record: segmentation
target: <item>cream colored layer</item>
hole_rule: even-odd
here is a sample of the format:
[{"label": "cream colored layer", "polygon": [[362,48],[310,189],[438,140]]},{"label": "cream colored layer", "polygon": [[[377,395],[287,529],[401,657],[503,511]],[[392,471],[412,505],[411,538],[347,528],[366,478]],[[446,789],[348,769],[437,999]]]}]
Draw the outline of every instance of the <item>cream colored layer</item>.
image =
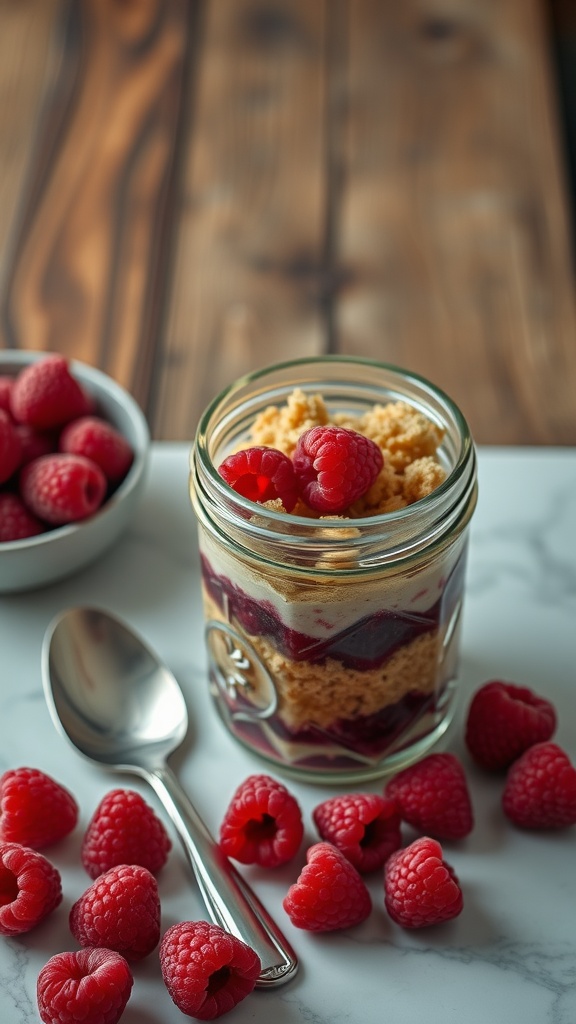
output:
[{"label": "cream colored layer", "polygon": [[[250,642],[274,679],[279,699],[279,714],[288,729],[295,731],[310,724],[326,730],[336,719],[352,719],[377,713],[414,691],[427,695],[432,693],[441,682],[439,677],[442,641],[439,630],[420,636],[397,651],[379,668],[363,671],[344,667],[337,659],[329,658],[319,664],[291,660],[285,657],[261,637],[249,636]],[[208,620],[225,621],[219,609],[204,589],[205,612]]]},{"label": "cream colored layer", "polygon": [[254,568],[211,538],[206,532],[201,531],[200,546],[214,573],[234,581],[248,597],[257,602],[264,602],[273,606],[278,617],[287,627],[317,638],[324,638],[343,630],[360,619],[381,611],[419,613],[428,611],[438,601],[461,552],[462,545],[457,543],[440,555],[436,553],[433,559],[424,558],[407,570],[360,578],[353,575],[345,582],[334,579],[303,579],[279,567],[277,571],[265,575],[261,568]]}]

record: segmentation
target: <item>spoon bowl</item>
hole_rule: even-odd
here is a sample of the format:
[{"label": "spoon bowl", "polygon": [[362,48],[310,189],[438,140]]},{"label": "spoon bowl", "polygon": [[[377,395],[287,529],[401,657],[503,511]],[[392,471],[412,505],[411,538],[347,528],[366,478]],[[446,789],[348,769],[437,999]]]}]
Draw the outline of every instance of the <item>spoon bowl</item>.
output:
[{"label": "spoon bowl", "polygon": [[211,920],[253,947],[260,957],[263,966],[256,986],[268,988],[282,984],[294,976],[298,966],[296,956],[279,929],[243,878],[224,855],[166,762],[168,757],[182,742],[188,729],[188,715],[182,691],[173,674],[139,636],[121,620],[98,608],[71,608],[59,614],[47,628],[42,649],[42,677],[47,704],[56,727],[83,757],[108,769],[133,773],[145,778],[158,795],[181,838]]},{"label": "spoon bowl", "polygon": [[156,657],[142,640],[120,620],[98,610],[76,608],[61,614],[52,625],[46,647],[47,666],[43,677],[48,683],[46,694],[51,711],[57,716],[57,723],[78,751],[87,758],[116,770],[136,771],[140,768],[143,774],[174,751],[184,739],[188,726],[188,714],[182,692],[174,676]]}]

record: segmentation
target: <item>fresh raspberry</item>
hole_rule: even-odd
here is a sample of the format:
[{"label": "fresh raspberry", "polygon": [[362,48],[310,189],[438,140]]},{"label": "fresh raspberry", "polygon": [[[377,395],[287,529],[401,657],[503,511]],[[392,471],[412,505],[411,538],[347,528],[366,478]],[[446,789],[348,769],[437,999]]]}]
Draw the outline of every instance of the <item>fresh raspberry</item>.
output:
[{"label": "fresh raspberry", "polygon": [[370,439],[354,431],[336,426],[316,426],[306,431],[300,436],[293,457],[293,463],[303,499],[311,508],[324,513],[340,513],[366,492],[375,480],[383,466],[383,457],[380,448]]},{"label": "fresh raspberry", "polygon": [[460,839],[471,833],[474,823],[472,805],[464,769],[456,756],[450,753],[431,754],[400,772],[386,785],[385,795],[397,802],[402,819],[421,832],[439,839]]},{"label": "fresh raspberry", "polygon": [[165,865],[172,844],[165,827],[154,811],[137,792],[125,789],[116,789],[109,792],[99,804],[88,826],[82,842],[81,857],[83,865],[90,877],[94,879],[118,864],[138,864],[155,874]]},{"label": "fresh raspberry", "polygon": [[70,792],[48,775],[35,768],[22,767],[5,771],[0,778],[0,841],[19,843],[35,849],[39,849],[61,840],[73,830],[77,824],[79,811],[77,802]]},{"label": "fresh raspberry", "polygon": [[18,435],[13,421],[9,414],[0,408],[0,484],[8,480],[15,472],[21,463],[22,449],[20,439]]},{"label": "fresh raspberry", "polygon": [[303,837],[303,822],[299,805],[283,784],[265,774],[257,774],[248,777],[236,790],[225,813],[220,829],[220,846],[226,855],[244,864],[255,864],[269,868],[277,867],[289,861],[297,852]]},{"label": "fresh raspberry", "polygon": [[218,926],[204,921],[186,921],[172,925],[164,934],[160,947],[160,963],[163,980],[173,1001],[182,1013],[200,1020],[211,1020],[231,1010],[253,990],[261,971],[261,961],[255,951],[238,938],[226,932]]},{"label": "fresh raspberry", "polygon": [[262,446],[255,446],[240,451],[226,458],[220,465],[218,471],[225,481],[238,493],[252,501],[262,503],[280,498],[286,511],[291,512],[296,503],[298,495],[298,486],[292,463],[286,455],[274,448]]},{"label": "fresh raspberry", "polygon": [[7,375],[0,375],[0,409],[10,412],[11,406],[11,394],[14,378]]},{"label": "fresh raspberry", "polygon": [[66,453],[85,456],[100,466],[109,482],[115,484],[120,482],[126,475],[133,461],[133,451],[127,439],[111,424],[97,416],[85,416],[74,420],[63,428],[59,440],[59,451]]},{"label": "fresh raspberry", "polygon": [[355,793],[331,798],[316,806],[313,812],[313,819],[321,838],[337,847],[357,870],[362,873],[381,868],[389,855],[401,846],[400,816],[395,801],[373,794]]},{"label": "fresh raspberry", "polygon": [[394,853],[386,863],[384,870],[385,905],[389,914],[396,923],[406,928],[413,929],[424,927],[454,918],[460,913],[463,907],[462,893],[453,869],[444,861],[440,844],[430,837],[421,837],[404,849]]},{"label": "fresh raspberry", "polygon": [[552,704],[526,687],[495,680],[485,684],[478,689],[471,702],[468,713],[465,732],[465,741],[471,755],[478,765],[489,770],[504,770],[534,743],[548,741],[556,729],[556,713]]},{"label": "fresh raspberry", "polygon": [[52,526],[62,525],[84,519],[96,512],[102,503],[106,494],[107,484],[103,472],[95,463],[81,456],[57,453],[40,457],[22,468],[20,476],[20,492],[25,503],[34,514]]},{"label": "fresh raspberry", "polygon": [[509,768],[502,799],[504,812],[514,824],[527,829],[556,829],[576,824],[576,771],[565,752],[554,743],[544,742],[532,746]]},{"label": "fresh raspberry", "polygon": [[55,433],[47,431],[39,431],[27,424],[15,423],[15,429],[21,444],[21,464],[22,466],[43,455],[46,455],[56,451],[57,445],[57,438]]},{"label": "fresh raspberry", "polygon": [[160,936],[160,903],[156,879],[147,869],[137,865],[118,865],[98,877],[71,908],[69,922],[72,933],[81,946],[102,946],[119,952],[129,960],[139,960],[149,955],[158,943]]},{"label": "fresh raspberry", "polygon": [[45,531],[45,525],[28,510],[18,495],[10,492],[0,493],[0,542],[7,542],[20,540],[37,535]]},{"label": "fresh raspberry", "polygon": [[8,936],[28,932],[53,911],[62,901],[61,877],[58,871],[42,854],[20,844],[11,842],[0,842],[0,934]]},{"label": "fresh raspberry", "polygon": [[60,355],[52,354],[28,365],[20,371],[14,381],[11,393],[11,413],[18,422],[26,423],[38,429],[48,429],[61,426],[73,419],[87,413],[91,405],[91,401],[80,384],[71,374],[67,359]]},{"label": "fresh raspberry", "polygon": [[283,905],[293,925],[304,930],[322,932],[352,927],[366,919],[371,911],[371,898],[365,883],[356,869],[335,846],[321,841],[307,850],[307,863],[302,870],[298,879],[289,889],[283,901]]},{"label": "fresh raspberry", "polygon": [[125,959],[119,953],[103,948],[91,948],[73,952],[62,952],[53,956],[40,971],[37,983],[37,1001],[40,1018],[46,1024],[116,1024],[122,1015],[130,996],[133,984],[133,976]]}]

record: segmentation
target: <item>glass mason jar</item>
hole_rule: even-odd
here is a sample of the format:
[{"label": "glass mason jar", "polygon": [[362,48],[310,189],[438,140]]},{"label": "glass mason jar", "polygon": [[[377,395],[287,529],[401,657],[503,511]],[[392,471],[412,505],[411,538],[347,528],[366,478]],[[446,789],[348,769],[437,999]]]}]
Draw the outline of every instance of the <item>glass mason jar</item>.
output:
[{"label": "glass mason jar", "polygon": [[[233,736],[273,768],[308,781],[349,783],[374,778],[396,771],[422,756],[448,728],[455,704],[468,527],[477,497],[475,452],[467,424],[454,402],[427,380],[399,368],[362,359],[329,357],[296,360],[269,367],[238,380],[214,400],[202,417],[191,454],[191,499],[198,520],[211,694],[219,714]],[[320,394],[330,412],[359,416],[376,406],[402,401],[426,416],[443,433],[437,456],[445,478],[430,494],[396,511],[354,519],[312,519],[257,504],[235,492],[218,473],[220,462],[245,441],[256,416],[272,405],[281,407],[296,388],[311,396]]]}]

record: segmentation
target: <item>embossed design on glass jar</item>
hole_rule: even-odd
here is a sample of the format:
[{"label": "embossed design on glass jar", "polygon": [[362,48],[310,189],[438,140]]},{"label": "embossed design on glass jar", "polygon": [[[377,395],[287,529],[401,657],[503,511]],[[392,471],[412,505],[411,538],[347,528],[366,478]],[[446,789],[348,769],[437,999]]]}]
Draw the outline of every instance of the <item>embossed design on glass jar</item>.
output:
[{"label": "embossed design on glass jar", "polygon": [[269,717],[277,711],[278,697],[272,677],[249,641],[228,623],[211,619],[205,626],[205,633],[210,665],[210,676],[216,690],[215,696],[224,700],[229,716],[234,720],[256,721]]}]

